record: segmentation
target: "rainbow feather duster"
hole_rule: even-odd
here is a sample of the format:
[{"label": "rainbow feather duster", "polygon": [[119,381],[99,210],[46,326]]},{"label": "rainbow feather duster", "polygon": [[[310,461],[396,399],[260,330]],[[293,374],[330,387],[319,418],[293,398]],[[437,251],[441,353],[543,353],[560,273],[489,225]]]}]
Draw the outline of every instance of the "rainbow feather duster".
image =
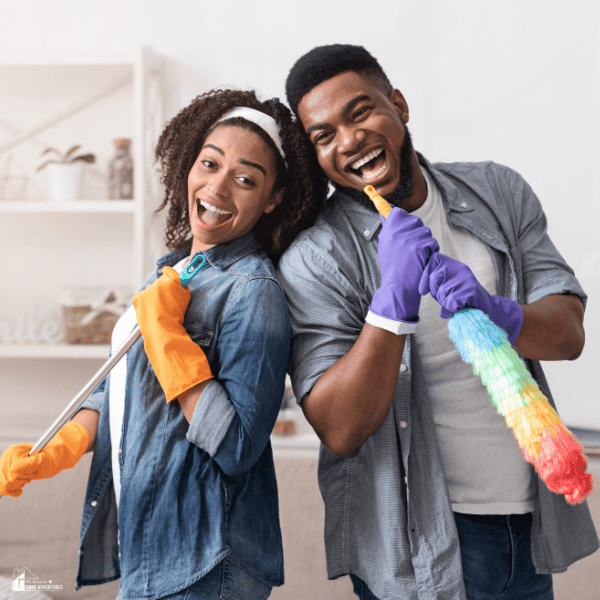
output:
[{"label": "rainbow feather duster", "polygon": [[489,394],[492,403],[512,430],[527,461],[531,463],[550,490],[565,496],[567,502],[574,504],[582,502],[592,489],[592,476],[586,472],[587,460],[580,445],[573,437],[540,389],[520,358],[511,346],[504,331],[495,325],[483,312],[473,309],[460,311],[451,317],[448,324],[449,336],[465,362],[472,365],[474,373],[480,377]]},{"label": "rainbow feather duster", "polygon": [[[551,406],[520,358],[511,346],[504,331],[493,323],[481,310],[469,309],[458,312],[449,319],[448,328],[450,338],[465,362],[472,365],[474,373],[480,377],[489,394],[492,403],[513,432],[526,460],[532,464],[542,480],[551,491],[564,495],[567,502],[573,505],[582,502],[592,490],[593,477],[586,472],[587,460],[580,445],[565,426],[557,413]],[[376,191],[372,186],[367,186],[365,190],[381,214],[386,218],[392,208]]]}]

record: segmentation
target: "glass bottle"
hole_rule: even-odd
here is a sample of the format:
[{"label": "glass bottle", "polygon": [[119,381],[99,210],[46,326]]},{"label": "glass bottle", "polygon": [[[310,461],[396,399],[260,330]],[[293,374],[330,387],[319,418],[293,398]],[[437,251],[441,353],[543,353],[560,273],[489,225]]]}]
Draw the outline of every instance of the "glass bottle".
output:
[{"label": "glass bottle", "polygon": [[130,155],[129,151],[131,140],[123,138],[114,140],[115,148],[115,155],[109,164],[109,199],[133,199],[133,160]]}]

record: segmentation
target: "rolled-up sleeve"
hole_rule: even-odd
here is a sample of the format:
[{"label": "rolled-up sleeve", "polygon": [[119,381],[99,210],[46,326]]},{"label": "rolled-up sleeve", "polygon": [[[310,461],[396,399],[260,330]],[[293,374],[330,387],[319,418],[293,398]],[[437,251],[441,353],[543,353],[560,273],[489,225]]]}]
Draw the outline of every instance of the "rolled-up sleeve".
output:
[{"label": "rolled-up sleeve", "polygon": [[516,201],[520,201],[520,220],[518,232],[521,255],[523,275],[525,302],[530,304],[550,294],[573,294],[580,297],[585,309],[587,297],[572,269],[566,262],[550,238],[547,231],[548,226],[547,219],[540,202],[530,185],[520,176],[512,171],[511,186],[511,194]]},{"label": "rolled-up sleeve", "polygon": [[240,285],[229,298],[220,321],[216,345],[217,369],[212,369],[215,377],[205,388],[198,401],[188,430],[187,439],[210,454],[226,474],[233,476],[249,470],[259,459],[267,445],[282,402],[290,347],[291,333],[288,308],[283,292],[275,280],[267,278],[251,278]]},{"label": "rolled-up sleeve", "polygon": [[100,413],[105,396],[105,387],[108,380],[108,375],[100,383],[90,395],[84,402],[80,409],[90,409]]},{"label": "rolled-up sleeve", "polygon": [[225,390],[216,380],[212,379],[203,391],[194,411],[187,435],[187,439],[196,445],[202,448],[211,456],[215,455],[231,424],[236,415],[236,411]]},{"label": "rolled-up sleeve", "polygon": [[279,264],[278,277],[289,303],[292,328],[292,344],[290,372],[294,394],[298,402],[308,395],[319,378],[352,348],[364,325],[364,319],[368,306],[368,300],[358,296],[358,286],[353,286],[341,269],[337,268],[327,257],[327,252],[306,240],[293,246],[284,254]]}]

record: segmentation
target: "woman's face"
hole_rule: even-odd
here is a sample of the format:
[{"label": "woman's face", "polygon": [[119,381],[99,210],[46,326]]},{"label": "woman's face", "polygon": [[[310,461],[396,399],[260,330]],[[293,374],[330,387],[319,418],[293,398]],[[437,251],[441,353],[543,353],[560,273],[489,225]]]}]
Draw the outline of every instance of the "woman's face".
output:
[{"label": "woman's face", "polygon": [[232,125],[223,125],[216,128],[207,138],[188,176],[188,199],[190,224],[193,237],[192,254],[235,239],[249,232],[264,213],[270,213],[281,200],[281,193],[271,195],[276,177],[276,163],[272,151],[259,136],[252,132]]}]

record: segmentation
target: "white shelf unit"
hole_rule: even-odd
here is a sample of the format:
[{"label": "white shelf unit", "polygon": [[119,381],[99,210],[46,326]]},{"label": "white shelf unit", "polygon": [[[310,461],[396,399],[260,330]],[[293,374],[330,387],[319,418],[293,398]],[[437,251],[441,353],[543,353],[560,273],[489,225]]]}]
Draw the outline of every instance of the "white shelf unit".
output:
[{"label": "white shelf unit", "polygon": [[[4,57],[0,62],[0,251],[0,349],[0,439],[10,439],[12,443],[37,439],[108,357],[109,345],[79,345],[40,343],[43,336],[30,333],[49,321],[62,322],[61,294],[64,287],[96,287],[108,289],[128,286],[136,292],[153,267],[157,258],[164,253],[164,214],[154,215],[164,194],[154,167],[154,150],[165,123],[163,111],[163,84],[164,58],[143,47],[132,56],[100,56]],[[82,198],[71,202],[49,201],[45,192],[45,171],[35,171],[44,158],[39,155],[49,145],[63,151],[75,144],[81,144],[81,152],[97,154],[97,163],[85,166]],[[134,198],[130,200],[108,200],[107,166],[114,153],[115,138],[130,138],[134,169]],[[27,181],[14,195],[10,182]]]},{"label": "white shelf unit", "polygon": [[79,345],[59,344],[39,344],[35,345],[31,344],[5,344],[0,346],[0,357],[4,358],[27,359],[96,359],[105,360],[109,358],[110,345],[100,344]]},{"label": "white shelf unit", "polygon": [[[164,125],[162,105],[162,86],[163,58],[146,48],[142,48],[133,56],[98,56],[26,57],[0,63],[0,82],[3,92],[0,102],[0,185],[0,194],[7,189],[2,177],[14,175],[5,167],[17,164],[30,183],[29,197],[34,186],[33,198],[13,199],[0,195],[0,246],[18,255],[26,245],[19,243],[17,232],[27,231],[38,244],[39,254],[47,254],[52,242],[48,229],[55,229],[57,242],[73,238],[73,244],[57,257],[59,262],[72,264],[54,265],[52,284],[74,285],[81,273],[86,273],[84,285],[106,287],[113,285],[130,285],[133,291],[139,287],[164,248],[162,241],[163,220],[153,214],[163,195],[153,167],[155,146]],[[57,202],[43,198],[41,175],[35,173],[41,149],[50,146],[64,149],[75,143],[82,143],[82,151],[95,153],[99,158],[103,151],[104,165],[85,167],[96,171],[96,187],[113,153],[112,140],[118,137],[131,137],[134,166],[134,198],[130,200],[108,200],[102,192],[71,202]],[[0,335],[0,358],[105,358],[104,348],[59,344],[3,344]],[[27,273],[27,264],[12,260],[16,267],[0,284],[5,299],[16,294],[11,311],[11,302],[0,302],[0,323],[9,324],[28,301],[28,288],[41,294]],[[121,261],[110,255],[98,270],[97,279],[90,275],[92,268],[72,257],[78,253],[98,256],[111,241],[111,236],[118,240],[123,256]],[[48,284],[49,292],[42,302],[55,305],[55,314],[59,314],[59,298],[55,286]],[[92,239],[84,233],[97,227],[106,232],[105,239]],[[113,269],[119,281],[110,281]],[[34,280],[40,287],[45,283],[43,278]]]}]

